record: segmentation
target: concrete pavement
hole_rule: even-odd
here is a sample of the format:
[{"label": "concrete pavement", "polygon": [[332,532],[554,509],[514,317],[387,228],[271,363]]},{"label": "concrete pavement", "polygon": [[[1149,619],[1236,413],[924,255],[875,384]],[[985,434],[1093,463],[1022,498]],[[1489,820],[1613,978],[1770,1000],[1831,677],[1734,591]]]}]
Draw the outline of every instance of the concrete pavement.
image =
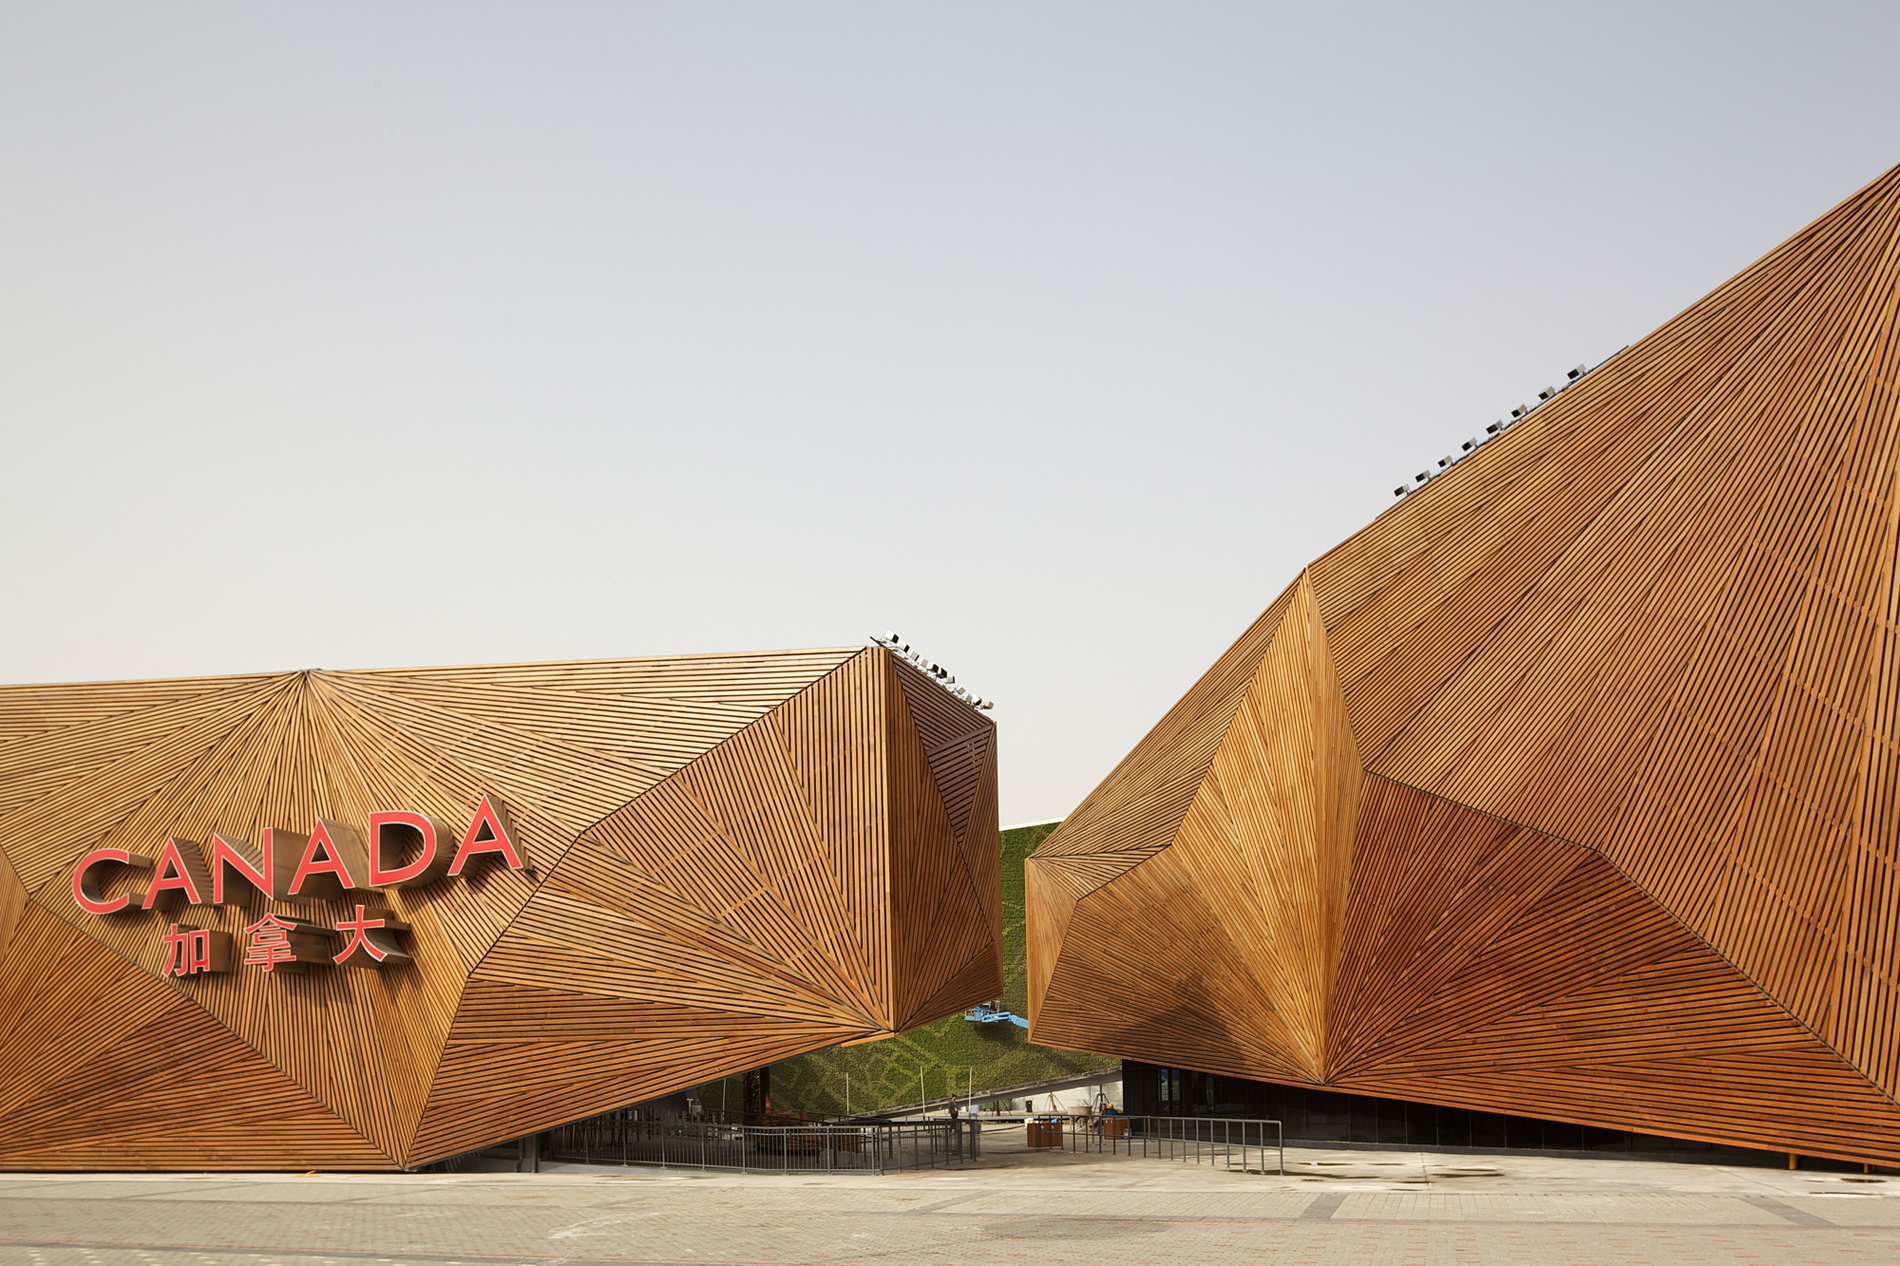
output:
[{"label": "concrete pavement", "polygon": [[883,1176],[761,1176],[563,1167],[537,1174],[0,1175],[0,1262],[53,1266],[356,1266],[411,1263],[439,1266],[595,1266],[602,1263],[1001,1263],[1098,1261],[1107,1256],[1201,1262],[1546,1264],[1900,1262],[1900,1177],[1501,1154],[1467,1155],[1290,1149],[1287,1177],[1238,1173],[1169,1161],[1024,1152],[1013,1136],[989,1140],[982,1163],[960,1170]]}]

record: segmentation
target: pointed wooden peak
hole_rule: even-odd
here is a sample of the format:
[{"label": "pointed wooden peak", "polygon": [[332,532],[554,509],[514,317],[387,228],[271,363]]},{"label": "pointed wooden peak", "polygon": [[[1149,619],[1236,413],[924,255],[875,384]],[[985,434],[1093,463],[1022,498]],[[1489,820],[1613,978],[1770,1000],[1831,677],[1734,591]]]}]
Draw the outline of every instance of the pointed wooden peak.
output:
[{"label": "pointed wooden peak", "polygon": [[1033,858],[1095,853],[1152,853],[1170,844],[1187,812],[1298,588],[1297,584],[1283,593],[1064,821],[1060,827],[1037,846]]},{"label": "pointed wooden peak", "polygon": [[1891,958],[1865,935],[1900,918],[1900,895],[1853,881],[1855,848],[1890,857],[1900,770],[1896,659],[1900,648],[1900,167],[1855,194],[1690,308],[1563,392],[1313,565],[1311,571],[1366,768],[1400,783],[1597,850],[1889,1091],[1900,1092],[1900,1061],[1880,1038],[1900,1016]]},{"label": "pointed wooden peak", "polygon": [[1032,984],[1032,1016],[1060,1044],[1062,1003],[1045,998],[1105,972],[1089,963],[1103,913],[1136,894],[1156,908],[1201,909],[1222,926],[1218,944],[1172,931],[1144,955],[1157,979],[1198,979],[1246,1008],[1274,1050],[1268,1060],[1282,1074],[1316,1081],[1323,1074],[1326,1018],[1353,850],[1353,830],[1362,772],[1312,588],[1303,575],[1276,606],[1280,618],[1254,658],[1250,680],[1234,705],[1177,828],[1168,838],[1148,837],[1136,848],[1032,855],[1027,866],[1039,919],[1055,926],[1039,929]]},{"label": "pointed wooden peak", "polygon": [[[1867,548],[1868,535],[1887,532],[1900,401],[1894,368],[1900,357],[1900,167],[1861,190],[1678,316],[1564,390],[1315,563],[1310,569],[1368,768],[1502,813],[1512,808],[1511,787],[1550,765],[1550,747],[1578,711],[1607,701],[1599,688],[1611,678],[1650,698],[1700,624],[1734,621],[1744,637],[1764,615],[1741,605],[1799,573],[1831,586],[1852,604],[1871,604],[1893,565]],[[1583,839],[1608,823],[1539,819],[1538,825]],[[1469,737],[1454,749],[1442,737],[1453,725]]]}]

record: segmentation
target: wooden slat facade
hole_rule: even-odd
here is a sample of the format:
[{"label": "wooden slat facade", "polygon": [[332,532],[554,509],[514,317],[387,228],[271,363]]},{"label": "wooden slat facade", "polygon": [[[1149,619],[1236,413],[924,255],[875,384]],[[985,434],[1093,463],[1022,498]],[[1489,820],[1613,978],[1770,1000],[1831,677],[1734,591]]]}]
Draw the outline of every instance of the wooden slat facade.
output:
[{"label": "wooden slat facade", "polygon": [[1861,1161],[1900,1163],[1900,407],[1900,168],[1866,187],[1727,284],[1462,459],[1310,567],[1027,863],[1034,1039],[1206,1071]]},{"label": "wooden slat facade", "polygon": [[[835,1043],[913,1028],[1001,992],[994,724],[882,648],[0,688],[0,1166],[15,1168],[386,1168],[419,1164]],[[372,811],[404,808],[464,825],[483,795],[504,801],[533,870],[484,865],[467,878],[384,891],[414,962],[395,969],[164,975],[161,936],[171,920],[235,935],[267,910],[332,925],[354,911],[350,901],[271,902],[94,916],[76,906],[71,884],[79,859],[98,847],[154,856],[168,838],[259,840],[267,828],[308,833],[319,817],[362,827]]]}]

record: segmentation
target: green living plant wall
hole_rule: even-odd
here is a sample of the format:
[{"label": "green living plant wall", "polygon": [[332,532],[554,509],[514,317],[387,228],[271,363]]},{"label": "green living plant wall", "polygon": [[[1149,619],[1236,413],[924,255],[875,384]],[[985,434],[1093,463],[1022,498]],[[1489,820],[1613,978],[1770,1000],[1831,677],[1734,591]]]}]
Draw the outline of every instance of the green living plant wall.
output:
[{"label": "green living plant wall", "polygon": [[[1112,1057],[1039,1046],[1028,1041],[1025,1029],[1009,1023],[979,1024],[954,1016],[888,1040],[852,1047],[834,1046],[771,1065],[771,1093],[775,1110],[839,1116],[847,1111],[847,1077],[850,1112],[866,1112],[920,1101],[920,1080],[927,1099],[974,1089],[979,1101],[987,1090],[1098,1070],[1115,1065]],[[1004,940],[1002,1005],[1016,1015],[1027,1016],[1024,860],[1057,823],[1014,828],[1001,834],[1001,900]],[[708,1110],[738,1109],[741,1080],[736,1076],[700,1087],[697,1093]]]}]

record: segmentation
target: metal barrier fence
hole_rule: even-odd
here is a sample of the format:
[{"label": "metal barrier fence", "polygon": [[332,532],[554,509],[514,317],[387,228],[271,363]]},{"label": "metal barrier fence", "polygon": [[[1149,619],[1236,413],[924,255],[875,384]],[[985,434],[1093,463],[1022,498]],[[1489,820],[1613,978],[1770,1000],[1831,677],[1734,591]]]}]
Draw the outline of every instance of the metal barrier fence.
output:
[{"label": "metal barrier fence", "polygon": [[1118,1114],[1072,1119],[1066,1132],[1066,1150],[1184,1160],[1265,1174],[1269,1151],[1277,1151],[1277,1173],[1284,1175],[1284,1129],[1281,1121],[1269,1119],[1203,1118],[1128,1116]]},{"label": "metal barrier fence", "polygon": [[542,1151],[552,1159],[592,1164],[653,1165],[665,1168],[726,1169],[748,1172],[803,1173],[849,1171],[880,1173],[957,1165],[979,1154],[979,1135],[963,1121],[898,1122],[843,1125],[752,1126],[688,1120],[645,1120],[611,1112],[558,1128],[549,1134]]}]

